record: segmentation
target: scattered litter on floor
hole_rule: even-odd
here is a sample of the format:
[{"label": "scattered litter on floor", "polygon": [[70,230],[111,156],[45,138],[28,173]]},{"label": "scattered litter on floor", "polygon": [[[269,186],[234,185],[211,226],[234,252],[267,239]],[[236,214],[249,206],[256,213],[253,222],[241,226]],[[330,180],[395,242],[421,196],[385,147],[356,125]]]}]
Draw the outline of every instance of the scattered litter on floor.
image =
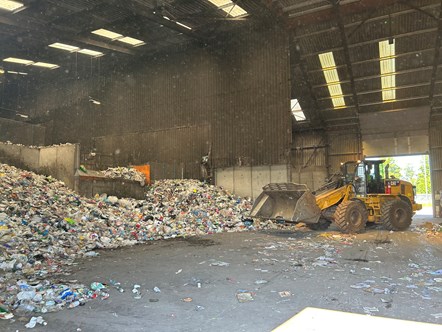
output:
[{"label": "scattered litter on floor", "polygon": [[182,272],[182,269],[180,269],[176,272],[174,273],[177,275]]},{"label": "scattered litter on floor", "polygon": [[42,316],[37,316],[39,317],[32,317],[29,322],[24,326],[27,328],[33,329],[31,328],[33,328],[38,324],[46,326],[47,324],[47,323],[43,318]]},{"label": "scattered litter on floor", "polygon": [[15,316],[7,309],[0,305],[0,319],[5,319],[3,320],[11,319]]},{"label": "scattered litter on floor", "polygon": [[121,285],[121,283],[114,280],[110,279],[110,284],[116,289],[123,294],[124,290]]},{"label": "scattered litter on floor", "polygon": [[430,315],[437,319],[442,318],[442,313],[437,313],[436,314],[432,314]]},{"label": "scattered litter on floor", "polygon": [[155,286],[153,289],[154,292],[156,293],[160,293],[161,292],[160,288],[159,288]]},{"label": "scattered litter on floor", "polygon": [[201,311],[205,309],[205,307],[203,306],[198,305],[196,306],[195,307],[195,311]]},{"label": "scattered litter on floor", "polygon": [[149,299],[149,302],[153,302],[151,303],[155,302],[159,302],[159,299],[155,298],[151,298],[153,299]]},{"label": "scattered litter on floor", "polygon": [[268,281],[263,279],[259,279],[261,280],[257,280],[256,279],[255,284],[260,285],[269,283],[268,282]]},{"label": "scattered litter on floor", "polygon": [[183,302],[187,302],[188,303],[193,301],[194,300],[190,297],[187,297],[182,299]]},{"label": "scattered litter on floor", "polygon": [[253,293],[247,290],[239,290],[236,294],[236,295],[238,302],[242,303],[249,302],[254,300]]},{"label": "scattered litter on floor", "polygon": [[141,299],[141,294],[140,290],[141,286],[137,284],[136,283],[133,287],[132,292],[134,295],[134,299]]},{"label": "scattered litter on floor", "polygon": [[282,291],[278,292],[279,296],[283,298],[288,297],[290,297],[292,295],[290,291]]},{"label": "scattered litter on floor", "polygon": [[210,266],[217,266],[226,267],[230,265],[231,264],[226,262],[220,261],[214,261],[210,263]]},{"label": "scattered litter on floor", "polygon": [[442,275],[442,269],[439,269],[439,270],[428,272],[432,275],[439,275],[437,276]]},{"label": "scattered litter on floor", "polygon": [[363,309],[364,313],[369,314],[370,314],[374,312],[379,312],[379,309],[376,307],[363,307]]}]

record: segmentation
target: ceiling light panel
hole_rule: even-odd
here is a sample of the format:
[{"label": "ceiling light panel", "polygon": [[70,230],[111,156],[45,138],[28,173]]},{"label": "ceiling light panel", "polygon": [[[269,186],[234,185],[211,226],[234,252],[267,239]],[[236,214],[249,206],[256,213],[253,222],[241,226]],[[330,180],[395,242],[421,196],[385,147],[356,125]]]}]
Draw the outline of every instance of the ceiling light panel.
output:
[{"label": "ceiling light panel", "polygon": [[53,69],[59,68],[59,66],[55,64],[46,63],[44,62],[36,62],[31,65],[44,68]]},{"label": "ceiling light panel", "polygon": [[81,48],[74,46],[70,45],[61,43],[54,43],[47,46],[58,49],[70,52],[74,52],[79,50]]},{"label": "ceiling light panel", "polygon": [[104,53],[88,49],[81,49],[77,52],[79,53],[92,56],[93,57],[99,57],[104,56]]},{"label": "ceiling light panel", "polygon": [[326,52],[328,53],[319,54],[319,58],[325,79],[334,108],[342,108],[346,106],[345,101],[343,94],[338,72],[336,68],[336,65],[334,57],[333,52]]},{"label": "ceiling light panel", "polygon": [[110,31],[111,30],[101,29],[97,29],[99,30],[92,31],[92,33],[112,40],[123,38],[124,36],[118,33]]},{"label": "ceiling light panel", "polygon": [[383,101],[394,101],[396,98],[396,82],[395,78],[396,74],[395,61],[395,40],[386,40],[379,42],[380,66],[382,94]]},{"label": "ceiling light panel", "polygon": [[184,24],[177,21],[175,23],[178,25],[183,27],[189,30],[192,30],[192,28]]},{"label": "ceiling light panel", "polygon": [[18,58],[10,57],[3,60],[5,62],[15,63],[25,65],[30,65],[34,63],[33,61]]},{"label": "ceiling light panel", "polygon": [[136,39],[131,37],[123,37],[118,39],[117,40],[117,41],[125,43],[135,47],[137,47],[145,44],[145,42],[141,40]]},{"label": "ceiling light panel", "polygon": [[23,7],[24,7],[24,4],[16,1],[4,0],[0,0],[0,9],[2,9],[10,11],[14,11]]}]

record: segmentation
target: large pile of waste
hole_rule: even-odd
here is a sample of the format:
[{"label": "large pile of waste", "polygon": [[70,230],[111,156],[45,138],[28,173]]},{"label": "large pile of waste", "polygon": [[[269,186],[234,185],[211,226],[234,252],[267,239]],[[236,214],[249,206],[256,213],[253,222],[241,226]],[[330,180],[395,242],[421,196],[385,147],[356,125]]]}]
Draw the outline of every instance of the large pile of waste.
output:
[{"label": "large pile of waste", "polygon": [[89,299],[98,297],[105,298],[109,295],[100,285],[87,287],[83,285],[65,281],[60,278],[77,257],[95,255],[92,250],[99,248],[114,248],[159,239],[253,229],[249,221],[243,219],[251,208],[251,202],[234,196],[220,188],[193,180],[169,180],[157,181],[149,190],[145,200],[140,200],[102,196],[92,199],[81,197],[53,178],[40,175],[0,163],[0,273],[0,318],[7,318],[10,310],[27,313],[56,311],[66,307],[73,307],[83,304]]},{"label": "large pile of waste", "polygon": [[109,168],[101,172],[103,175],[109,178],[121,178],[127,180],[136,181],[143,185],[145,184],[145,178],[144,174],[140,172],[135,169],[127,167],[115,167],[113,168]]}]

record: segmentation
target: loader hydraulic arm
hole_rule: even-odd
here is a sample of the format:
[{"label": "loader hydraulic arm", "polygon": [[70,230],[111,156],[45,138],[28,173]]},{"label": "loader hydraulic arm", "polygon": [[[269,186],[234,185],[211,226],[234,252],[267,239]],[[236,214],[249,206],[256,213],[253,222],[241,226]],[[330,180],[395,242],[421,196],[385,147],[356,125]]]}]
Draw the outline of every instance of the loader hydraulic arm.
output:
[{"label": "loader hydraulic arm", "polygon": [[324,192],[316,196],[316,202],[320,210],[324,210],[341,202],[349,200],[355,196],[354,189],[352,184],[349,184],[342,187]]}]

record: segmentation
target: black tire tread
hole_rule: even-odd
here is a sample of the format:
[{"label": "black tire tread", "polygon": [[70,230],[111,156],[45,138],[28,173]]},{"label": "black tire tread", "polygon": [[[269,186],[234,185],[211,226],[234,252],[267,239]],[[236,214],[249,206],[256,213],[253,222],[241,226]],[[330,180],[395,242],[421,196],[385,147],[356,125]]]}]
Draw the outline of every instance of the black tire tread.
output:
[{"label": "black tire tread", "polygon": [[[338,206],[334,215],[334,222],[343,232],[348,233],[356,233],[362,231],[365,227],[368,217],[368,212],[364,204],[357,201],[353,201],[349,200],[342,203]],[[355,230],[354,225],[349,224],[346,219],[347,212],[350,207],[351,209],[354,204],[358,204],[361,207],[360,210],[362,214],[365,221],[363,224],[363,227],[356,229]]]},{"label": "black tire tread", "polygon": [[[380,221],[384,226],[387,230],[398,231],[402,231],[408,229],[411,224],[413,212],[409,204],[403,200],[392,199],[382,204],[381,209],[381,216]],[[402,225],[397,225],[395,220],[390,219],[391,209],[396,205],[402,205],[402,207],[408,214],[406,224]]]}]

